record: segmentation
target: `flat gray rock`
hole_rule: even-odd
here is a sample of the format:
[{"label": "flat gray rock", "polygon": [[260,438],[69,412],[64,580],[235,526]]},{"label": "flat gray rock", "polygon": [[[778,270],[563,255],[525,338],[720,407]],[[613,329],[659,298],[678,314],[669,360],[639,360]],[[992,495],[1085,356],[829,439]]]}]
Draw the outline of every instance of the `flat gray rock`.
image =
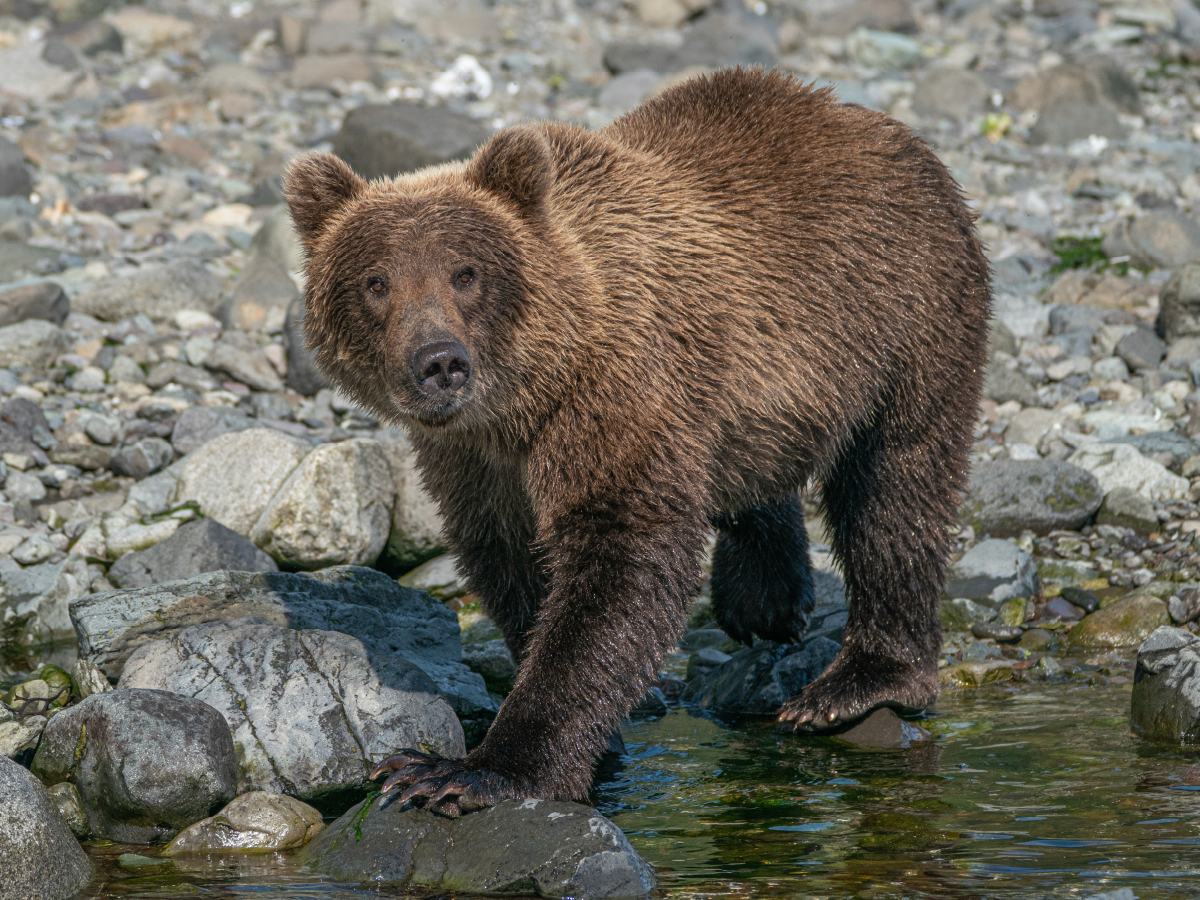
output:
[{"label": "flat gray rock", "polygon": [[94,661],[109,678],[118,678],[130,653],[149,641],[167,639],[190,626],[251,616],[270,623],[299,630],[339,631],[357,637],[367,648],[373,661],[384,667],[397,656],[416,664],[434,680],[441,695],[451,704],[466,730],[468,746],[481,738],[499,705],[488,695],[482,678],[462,664],[458,622],[454,613],[422,591],[405,588],[378,571],[355,567],[334,567],[310,574],[290,573],[211,572],[147,588],[96,593],[75,601],[70,612],[80,644],[80,657]]},{"label": "flat gray rock", "polygon": [[467,159],[489,136],[487,130],[473,118],[439,107],[431,107],[410,103],[396,103],[387,105],[371,104],[359,106],[349,112],[333,142],[333,152],[344,160],[363,178],[391,177],[427,166],[454,160]]},{"label": "flat gray rock", "polygon": [[407,885],[433,887],[445,891],[479,894],[519,894],[584,900],[643,897],[656,887],[652,868],[638,855],[618,827],[594,810],[576,803],[543,800],[503,801],[495,807],[452,820],[393,802],[383,805],[376,794],[335,821],[302,852],[306,867],[342,880],[384,887]]},{"label": "flat gray rock", "polygon": [[1160,742],[1192,746],[1200,743],[1200,638],[1181,628],[1163,626],[1154,631],[1139,647],[1131,703],[1130,721],[1134,732],[1147,739]]},{"label": "flat gray rock", "polygon": [[69,342],[66,334],[54,323],[41,319],[26,319],[20,322],[0,328],[0,366],[20,365],[35,368],[46,368],[60,355],[69,349]]},{"label": "flat gray rock", "polygon": [[115,321],[141,313],[156,321],[165,321],[181,310],[190,309],[209,310],[221,294],[221,282],[200,261],[193,259],[178,259],[168,263],[148,265],[133,272],[110,275],[86,286],[75,299],[73,310],[104,321]]},{"label": "flat gray rock", "polygon": [[765,27],[736,12],[728,13],[710,12],[698,20],[680,46],[619,41],[606,46],[603,58],[605,66],[615,74],[643,70],[666,74],[680,71],[693,66],[703,66],[715,69],[733,65],[771,67],[775,64],[776,46],[774,39]]},{"label": "flat gray rock", "polygon": [[338,812],[369,788],[372,768],[400,747],[420,747],[453,759],[466,753],[462,729],[449,705],[436,694],[436,685],[421,669],[397,655],[372,659],[360,640],[334,631],[295,630],[250,618],[189,627],[166,639],[142,645],[128,660],[118,688],[157,688],[200,700],[218,710],[229,724],[237,751],[239,792],[258,790],[285,793]]},{"label": "flat gray rock", "polygon": [[182,525],[171,537],[148,549],[125,554],[109,569],[108,578],[111,583],[122,589],[147,587],[208,572],[227,570],[250,572],[270,572],[279,570],[273,559],[255,546],[251,541],[211,519],[202,519]]},{"label": "flat gray rock", "polygon": [[998,537],[1016,537],[1027,528],[1041,535],[1056,530],[1079,530],[1100,506],[1103,494],[1094,476],[1086,470],[1059,460],[1039,459],[1035,460],[1000,460],[978,463],[973,468],[966,499],[961,512],[963,520],[972,526],[977,534]]},{"label": "flat gray rock", "polygon": [[209,407],[193,406],[182,413],[176,422],[171,435],[171,443],[176,452],[182,455],[186,455],[212,439],[231,432],[245,430],[256,426],[255,421],[241,411],[226,407]]},{"label": "flat gray rock", "polygon": [[160,690],[116,690],[93,695],[57,714],[48,723],[32,765],[33,772],[47,784],[71,780],[77,785],[93,835],[133,843],[149,843],[170,838],[180,830],[215,813],[235,796],[237,769],[234,744],[228,724],[217,710],[201,701]]},{"label": "flat gray rock", "polygon": [[61,326],[70,311],[70,302],[62,287],[55,282],[44,281],[0,291],[0,327],[11,325],[29,319],[40,319]]},{"label": "flat gray rock", "polygon": [[0,883],[0,900],[65,900],[84,888],[92,878],[92,866],[46,788],[25,768],[6,758],[0,756],[0,857],[3,873]]}]

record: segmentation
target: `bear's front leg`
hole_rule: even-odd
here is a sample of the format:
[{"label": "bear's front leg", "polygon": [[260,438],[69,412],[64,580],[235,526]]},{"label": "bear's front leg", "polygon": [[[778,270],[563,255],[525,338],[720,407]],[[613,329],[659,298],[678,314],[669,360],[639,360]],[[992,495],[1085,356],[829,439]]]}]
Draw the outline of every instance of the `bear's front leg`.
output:
[{"label": "bear's front leg", "polygon": [[683,631],[687,599],[696,588],[706,516],[686,505],[645,494],[621,498],[593,496],[589,503],[554,518],[543,531],[550,574],[550,592],[534,626],[517,679],[482,744],[461,760],[448,760],[406,750],[384,762],[376,773],[391,772],[383,791],[402,788],[401,801],[413,800],[451,817],[511,798],[582,799],[590,786],[593,763],[620,721],[654,682],[660,665]]}]

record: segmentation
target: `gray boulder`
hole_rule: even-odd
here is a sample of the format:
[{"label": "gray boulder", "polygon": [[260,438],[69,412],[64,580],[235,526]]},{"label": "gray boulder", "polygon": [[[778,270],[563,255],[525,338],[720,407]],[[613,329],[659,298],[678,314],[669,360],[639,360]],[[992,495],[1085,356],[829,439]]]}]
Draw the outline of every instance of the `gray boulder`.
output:
[{"label": "gray boulder", "polygon": [[69,342],[66,334],[57,325],[42,319],[27,319],[18,323],[0,328],[0,367],[19,365],[34,368],[46,368],[60,355],[69,349]]},{"label": "gray boulder", "polygon": [[1160,292],[1160,309],[1158,323],[1170,343],[1185,337],[1200,336],[1200,261],[1187,263],[1175,271]]},{"label": "gray boulder", "polygon": [[1101,248],[1109,256],[1129,256],[1132,264],[1142,267],[1176,269],[1200,258],[1200,223],[1175,208],[1153,210],[1131,222],[1122,217],[1105,238]]},{"label": "gray boulder", "polygon": [[294,630],[253,618],[191,626],[167,639],[143,644],[126,662],[118,688],[159,688],[201,700],[220,711],[232,730],[239,766],[238,792],[262,790],[288,794],[322,807],[368,788],[373,767],[400,747],[422,747],[451,758],[465,754],[464,734],[451,708],[436,693],[436,685],[420,668],[398,655],[372,658],[360,640],[334,631]]},{"label": "gray boulder", "polygon": [[250,539],[275,559],[289,569],[319,569],[334,565],[371,565],[385,548],[391,528],[395,491],[391,465],[382,447],[375,441],[360,439],[322,445],[310,452],[277,491],[249,533]]},{"label": "gray boulder", "polygon": [[273,256],[261,254],[253,257],[241,271],[230,290],[230,294],[220,305],[216,314],[227,328],[259,331],[265,329],[269,312],[274,309],[285,310],[300,295],[286,267]]},{"label": "gray boulder", "polygon": [[1167,346],[1151,329],[1140,327],[1119,339],[1115,347],[1115,355],[1124,361],[1131,371],[1157,368],[1167,352]]},{"label": "gray boulder", "polygon": [[1090,472],[1060,460],[1038,459],[1034,460],[998,460],[976,464],[972,472],[967,495],[961,511],[962,519],[973,527],[977,534],[998,537],[1016,537],[1026,528],[1042,535],[1054,530],[1079,530],[1099,508],[1103,495],[1098,482]]},{"label": "gray boulder", "polygon": [[400,428],[391,428],[379,433],[380,443],[389,460],[396,491],[390,530],[384,550],[384,558],[394,571],[407,571],[445,552],[445,544],[442,536],[443,522],[438,505],[423,488],[414,449]]},{"label": "gray boulder", "polygon": [[110,458],[109,467],[115,474],[133,477],[140,481],[158,472],[174,460],[174,451],[171,444],[160,438],[146,438],[133,444],[120,447]]},{"label": "gray boulder", "polygon": [[1126,132],[1124,126],[1120,123],[1115,109],[1107,104],[1083,102],[1074,100],[1057,100],[1040,113],[1037,121],[1029,132],[1029,143],[1034,145],[1049,144],[1064,146],[1076,141],[1095,136],[1116,140],[1124,139]]},{"label": "gray boulder", "polygon": [[156,322],[168,321],[179,311],[187,309],[209,310],[221,294],[221,282],[198,260],[184,258],[161,264],[151,264],[132,272],[110,275],[84,287],[74,301],[72,310],[105,321],[113,322],[141,313]]},{"label": "gray boulder", "polygon": [[283,343],[288,359],[288,367],[286,379],[287,386],[304,396],[313,396],[320,390],[329,386],[329,381],[317,367],[314,352],[307,347],[303,324],[305,307],[303,297],[298,297],[288,307],[283,334]]},{"label": "gray boulder", "polygon": [[[156,390],[172,383],[200,393],[217,389],[219,384],[215,377],[204,369],[176,360],[168,359],[155,364],[144,377],[144,383],[152,389]],[[193,407],[192,409],[210,409],[224,411],[228,408]],[[116,373],[110,368],[110,380],[120,380],[113,377]],[[131,378],[126,380],[137,380],[136,375],[130,369]]]},{"label": "gray boulder", "polygon": [[831,663],[840,646],[826,637],[810,638],[804,645],[786,645],[763,641],[737,652],[727,661],[691,682],[680,698],[684,703],[725,715],[774,715],[785,700],[796,695]]},{"label": "gray boulder", "polygon": [[252,337],[240,331],[228,331],[221,337],[203,362],[207,368],[220,372],[258,391],[278,391],[282,389],[283,383],[262,349]]},{"label": "gray boulder", "polygon": [[83,889],[92,878],[92,866],[46,788],[25,768],[6,758],[0,756],[0,858],[3,862],[3,876],[0,880],[0,900],[65,900]]},{"label": "gray boulder", "polygon": [[115,562],[108,572],[108,580],[119,588],[125,589],[146,587],[212,571],[231,570],[250,572],[272,572],[278,569],[274,561],[246,538],[210,519],[201,519],[183,525],[167,539],[146,550],[127,553]]},{"label": "gray boulder", "polygon": [[228,724],[216,709],[198,700],[159,690],[118,690],[96,694],[57,714],[47,725],[32,766],[35,775],[51,784],[71,779],[78,787],[93,835],[132,843],[149,843],[167,839],[189,825],[215,813],[235,796],[237,769],[234,744]]},{"label": "gray boulder", "polygon": [[996,353],[993,360],[988,364],[985,377],[984,396],[999,403],[1003,403],[1015,400],[1025,406],[1030,406],[1037,401],[1037,391],[1026,376],[1019,371],[1014,359]]},{"label": "gray boulder", "polygon": [[52,269],[53,263],[60,255],[60,251],[36,246],[16,241],[0,240],[0,284],[15,281],[25,276],[40,274]]},{"label": "gray boulder", "polygon": [[14,398],[0,405],[0,452],[8,452],[31,456],[41,465],[47,465],[49,460],[41,446],[34,443],[34,437],[44,441],[50,434],[49,423],[38,405],[25,398]]},{"label": "gray boulder", "polygon": [[960,560],[951,566],[944,593],[951,598],[964,598],[978,601],[993,607],[1012,597],[1029,597],[1038,590],[1039,583],[1036,565],[1031,555],[1010,540],[991,539],[982,541],[966,552]]},{"label": "gray boulder", "polygon": [[0,328],[30,319],[46,320],[60,327],[70,311],[70,301],[60,284],[49,281],[44,281],[0,291]]},{"label": "gray boulder", "polygon": [[190,453],[202,445],[215,438],[231,432],[244,430],[256,426],[254,420],[236,409],[225,407],[206,407],[194,406],[184,411],[176,422],[171,435],[171,443],[176,452],[182,456]]},{"label": "gray boulder", "polygon": [[727,13],[709,12],[694,24],[680,46],[617,41],[605,47],[603,59],[605,65],[613,74],[642,70],[666,74],[681,71],[693,66],[702,66],[714,69],[737,65],[773,67],[776,56],[776,43],[769,30],[762,25],[736,12]]},{"label": "gray boulder", "polygon": [[212,439],[190,454],[180,471],[174,499],[178,503],[196,500],[202,513],[241,534],[248,536],[274,496],[312,448],[309,441],[268,428],[258,427],[224,434]]},{"label": "gray boulder", "polygon": [[1149,534],[1159,528],[1160,524],[1154,504],[1146,497],[1129,487],[1118,487],[1109,492],[1105,497],[1098,511],[1096,520],[1097,524],[1117,526],[1131,529],[1140,534]]},{"label": "gray boulder", "polygon": [[19,146],[7,138],[0,137],[0,197],[20,196],[27,197],[33,189],[31,176],[25,164],[24,156]]},{"label": "gray boulder", "polygon": [[1181,628],[1163,626],[1152,632],[1139,647],[1131,703],[1131,725],[1135,733],[1149,740],[1191,746],[1200,743],[1200,659],[1200,638]]},{"label": "gray boulder", "polygon": [[251,616],[298,630],[340,631],[358,638],[367,647],[372,664],[384,669],[397,656],[416,664],[431,677],[462,722],[469,745],[481,738],[499,706],[487,693],[483,679],[462,664],[458,622],[454,613],[424,592],[404,588],[378,571],[353,567],[335,567],[310,574],[286,573],[212,572],[152,587],[94,594],[77,601],[70,611],[83,658],[93,660],[110,679],[119,677],[130,654],[148,641],[167,639],[190,626]]},{"label": "gray boulder", "polygon": [[333,140],[333,152],[344,160],[363,178],[391,177],[427,166],[454,160],[467,159],[490,135],[481,124],[470,117],[442,108],[406,103],[396,103],[388,105],[366,104],[351,110],[346,116],[340,130]]},{"label": "gray boulder", "polygon": [[373,887],[424,886],[456,894],[521,894],[552,898],[632,898],[645,896],[656,886],[652,868],[637,854],[618,827],[594,810],[575,803],[542,800],[504,801],[496,806],[458,819],[448,819],[394,802],[382,803],[374,796],[344,814],[308,845],[301,857],[309,869],[349,882],[368,883]]}]

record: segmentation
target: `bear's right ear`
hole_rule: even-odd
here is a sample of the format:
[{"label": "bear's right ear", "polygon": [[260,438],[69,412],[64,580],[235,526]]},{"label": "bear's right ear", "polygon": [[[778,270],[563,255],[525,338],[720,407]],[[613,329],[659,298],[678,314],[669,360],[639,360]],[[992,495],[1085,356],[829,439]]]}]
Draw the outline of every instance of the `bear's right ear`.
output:
[{"label": "bear's right ear", "polygon": [[339,158],[329,153],[310,153],[296,158],[288,166],[284,176],[284,195],[303,246],[310,248],[327,224],[330,217],[339,208],[358,194],[365,183]]},{"label": "bear's right ear", "polygon": [[538,213],[556,178],[556,167],[551,147],[543,134],[533,126],[511,128],[500,132],[484,145],[471,162],[468,171],[468,178],[480,187],[513,203],[524,217],[533,218]]}]

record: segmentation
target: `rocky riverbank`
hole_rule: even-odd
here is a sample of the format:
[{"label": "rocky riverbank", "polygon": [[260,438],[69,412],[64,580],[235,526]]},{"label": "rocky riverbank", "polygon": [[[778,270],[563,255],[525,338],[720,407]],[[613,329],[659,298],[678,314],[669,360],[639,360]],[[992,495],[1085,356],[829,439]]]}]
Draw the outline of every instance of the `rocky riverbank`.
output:
[{"label": "rocky riverbank", "polygon": [[[1186,0],[1034,0],[1020,3],[950,0],[553,0],[348,0],[0,2],[0,682],[0,752],[15,761],[0,799],[34,823],[0,854],[15,859],[37,845],[51,855],[27,872],[54,871],[64,897],[90,876],[65,834],[167,842],[175,848],[297,847],[363,796],[371,763],[400,743],[455,754],[479,741],[515,673],[510,655],[442,553],[436,509],[422,492],[407,440],[330,391],[303,346],[300,255],[278,187],[284,160],[309,147],[337,151],[365,176],[382,176],[465,155],[497,127],[541,117],[598,127],[683,77],[728,64],[775,65],[918,128],[964,186],[993,264],[996,314],[971,482],[941,613],[946,638],[940,670],[946,691],[1051,680],[1116,683],[1134,678],[1133,650],[1149,638],[1142,668],[1164,685],[1200,621],[1200,130],[1200,10]],[[817,675],[841,642],[846,602],[818,511],[809,504],[819,603],[803,646],[739,646],[715,627],[703,592],[679,650],[635,716],[655,716],[676,705],[718,717],[764,714]],[[919,728],[882,715],[846,739],[893,747],[925,739]],[[134,759],[130,780],[114,784],[106,759]],[[161,754],[184,732],[206,736],[185,752]],[[1162,712],[1146,733],[1185,733]],[[643,877],[631,856],[618,894]],[[0,879],[0,897],[20,895],[21,884]]]}]

